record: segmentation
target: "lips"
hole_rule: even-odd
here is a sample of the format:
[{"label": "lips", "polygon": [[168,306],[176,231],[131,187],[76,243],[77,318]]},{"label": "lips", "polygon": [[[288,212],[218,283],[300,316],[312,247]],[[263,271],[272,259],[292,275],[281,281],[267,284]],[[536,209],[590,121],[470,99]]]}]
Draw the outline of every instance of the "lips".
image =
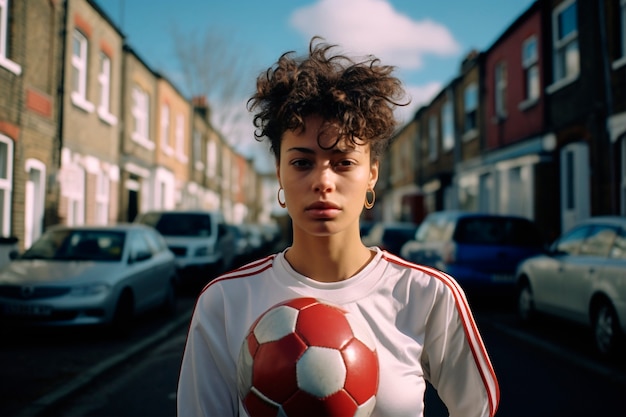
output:
[{"label": "lips", "polygon": [[340,207],[334,203],[318,201],[314,203],[307,206],[305,210],[308,216],[316,220],[327,220],[335,218],[340,212]]},{"label": "lips", "polygon": [[333,203],[329,202],[323,202],[319,201],[312,204],[306,207],[306,210],[338,210],[339,206]]}]

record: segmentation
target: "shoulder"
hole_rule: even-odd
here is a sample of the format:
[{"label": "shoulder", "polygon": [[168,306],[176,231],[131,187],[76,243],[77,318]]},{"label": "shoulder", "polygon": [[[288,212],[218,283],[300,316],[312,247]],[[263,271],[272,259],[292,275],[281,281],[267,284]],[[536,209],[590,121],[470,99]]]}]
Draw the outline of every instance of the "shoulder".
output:
[{"label": "shoulder", "polygon": [[408,280],[411,287],[419,287],[422,291],[428,288],[440,293],[447,293],[451,295],[455,298],[466,298],[460,286],[454,278],[448,274],[436,268],[410,262],[400,257],[385,251],[382,258],[389,264],[389,267],[399,271],[401,276],[406,280]]}]

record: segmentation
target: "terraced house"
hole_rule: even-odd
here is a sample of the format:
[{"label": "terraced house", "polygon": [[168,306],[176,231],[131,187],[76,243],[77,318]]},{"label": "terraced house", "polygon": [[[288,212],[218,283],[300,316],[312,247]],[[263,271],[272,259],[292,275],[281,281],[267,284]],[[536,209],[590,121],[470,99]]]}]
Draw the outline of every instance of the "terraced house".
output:
[{"label": "terraced house", "polygon": [[110,224],[122,221],[132,221],[139,212],[151,209],[193,208],[222,209],[226,219],[233,222],[256,221],[269,217],[258,186],[261,182],[250,161],[235,151],[210,123],[210,109],[205,99],[200,105],[184,95],[167,77],[151,68],[127,42],[123,33],[107,15],[91,0],[0,0],[0,238],[23,249],[29,247],[47,226],[54,224]]},{"label": "terraced house", "polygon": [[[384,202],[385,212],[379,214],[381,218],[420,221],[425,213],[446,209],[459,209],[526,216],[538,222],[549,240],[579,221],[593,215],[614,214],[626,215],[626,0],[539,0],[532,3],[485,51],[472,51],[461,63],[459,73],[432,100],[417,111],[411,124],[417,128],[399,130],[387,156],[393,166],[407,166],[402,148],[413,149],[414,184],[396,186],[397,173],[391,169],[392,179],[380,181],[377,194]],[[409,201],[418,202],[419,209],[407,205]]]}]

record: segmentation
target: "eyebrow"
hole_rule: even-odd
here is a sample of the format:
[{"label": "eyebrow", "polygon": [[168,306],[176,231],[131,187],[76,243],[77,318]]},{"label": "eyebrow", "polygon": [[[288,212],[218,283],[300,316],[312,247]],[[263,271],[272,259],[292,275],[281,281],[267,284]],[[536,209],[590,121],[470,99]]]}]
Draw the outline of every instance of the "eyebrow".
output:
[{"label": "eyebrow", "polygon": [[[299,152],[312,155],[316,153],[317,152],[313,149],[304,147],[294,147],[286,149],[286,152]],[[351,148],[344,150],[335,147],[330,150],[333,154],[345,154],[353,152],[361,152],[355,148]]]}]

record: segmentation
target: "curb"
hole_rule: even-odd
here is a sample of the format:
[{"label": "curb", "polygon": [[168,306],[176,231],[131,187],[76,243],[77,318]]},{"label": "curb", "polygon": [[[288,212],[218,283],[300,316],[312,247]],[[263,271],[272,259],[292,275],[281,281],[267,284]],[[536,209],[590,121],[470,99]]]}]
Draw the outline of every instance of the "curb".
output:
[{"label": "curb", "polygon": [[53,391],[39,398],[21,410],[15,417],[37,416],[40,415],[80,389],[86,386],[98,377],[107,371],[119,365],[135,355],[162,341],[182,326],[188,324],[193,308],[180,315],[180,316],[172,322],[165,326],[159,331],[135,344],[123,352],[113,356],[88,369],[77,377],[53,390]]}]

